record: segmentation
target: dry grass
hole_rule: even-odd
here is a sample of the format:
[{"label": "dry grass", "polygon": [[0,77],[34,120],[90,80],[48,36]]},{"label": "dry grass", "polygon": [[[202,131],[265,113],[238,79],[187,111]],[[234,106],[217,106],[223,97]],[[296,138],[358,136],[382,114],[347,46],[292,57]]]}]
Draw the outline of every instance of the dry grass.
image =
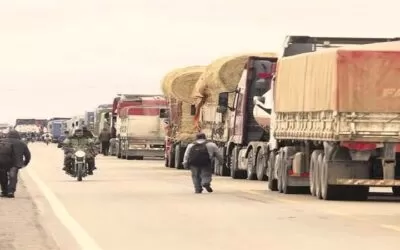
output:
[{"label": "dry grass", "polygon": [[206,68],[203,74],[201,75],[194,88],[193,97],[196,99],[200,98],[201,99],[205,97],[207,100],[207,102],[214,103],[216,102],[219,93],[223,92],[227,92],[234,91],[240,79],[245,65],[249,56],[255,56],[274,57],[278,56],[274,53],[262,52],[264,53],[252,53],[233,56],[229,56],[220,58],[214,61],[209,65]]},{"label": "dry grass", "polygon": [[172,97],[180,101],[191,103],[193,102],[192,93],[195,85],[202,73],[204,72],[205,68],[204,66],[190,66],[192,67],[180,68],[172,71],[167,74],[164,78],[162,82],[162,88],[164,95]]}]

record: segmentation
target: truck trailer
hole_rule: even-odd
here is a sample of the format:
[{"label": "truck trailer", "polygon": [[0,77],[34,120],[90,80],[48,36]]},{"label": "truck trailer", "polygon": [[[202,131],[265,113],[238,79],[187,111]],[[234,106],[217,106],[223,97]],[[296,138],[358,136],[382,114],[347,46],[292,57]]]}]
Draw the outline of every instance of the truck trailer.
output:
[{"label": "truck trailer", "polygon": [[[268,186],[270,190],[286,193],[297,192],[308,187],[312,195],[322,199],[367,199],[369,186],[385,186],[392,187],[394,193],[399,194],[400,178],[397,149],[400,141],[399,133],[400,129],[399,112],[394,99],[397,88],[392,80],[399,76],[396,70],[400,51],[399,42],[368,44],[400,40],[396,38],[352,38],[302,37],[290,36],[287,40],[284,52],[275,72],[273,58],[250,58],[249,61],[266,60],[272,63],[271,72],[263,72],[263,77],[257,80],[249,75],[250,63],[236,90],[233,108],[228,106],[228,93],[221,93],[218,102],[219,106],[218,111],[223,113],[230,107],[234,111],[230,123],[231,136],[225,147],[226,165],[233,178],[268,179]],[[264,95],[257,94],[264,87]],[[343,45],[355,45],[342,48]]]},{"label": "truck trailer", "polygon": [[164,124],[167,117],[167,104],[165,98],[162,96],[145,96],[137,95],[135,99],[131,96],[130,101],[132,105],[124,107],[120,110],[120,119],[121,119],[119,131],[117,157],[125,159],[132,159],[143,160],[144,157],[157,157],[164,158],[164,141],[165,135]]},{"label": "truck trailer", "polygon": [[63,135],[64,135],[65,129],[65,122],[71,119],[69,118],[56,117],[54,118],[50,118],[47,124],[47,132],[51,134],[52,140],[53,143],[59,142],[59,138]]}]

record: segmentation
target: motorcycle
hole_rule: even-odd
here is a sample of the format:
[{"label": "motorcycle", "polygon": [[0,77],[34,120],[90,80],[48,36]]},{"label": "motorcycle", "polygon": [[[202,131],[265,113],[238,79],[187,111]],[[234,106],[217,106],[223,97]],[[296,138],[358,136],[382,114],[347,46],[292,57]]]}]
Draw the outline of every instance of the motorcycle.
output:
[{"label": "motorcycle", "polygon": [[74,168],[73,166],[74,173],[74,177],[78,178],[77,179],[77,181],[82,181],[83,178],[87,176],[88,166],[88,164],[86,160],[86,154],[83,150],[79,150],[79,148],[74,154]]}]

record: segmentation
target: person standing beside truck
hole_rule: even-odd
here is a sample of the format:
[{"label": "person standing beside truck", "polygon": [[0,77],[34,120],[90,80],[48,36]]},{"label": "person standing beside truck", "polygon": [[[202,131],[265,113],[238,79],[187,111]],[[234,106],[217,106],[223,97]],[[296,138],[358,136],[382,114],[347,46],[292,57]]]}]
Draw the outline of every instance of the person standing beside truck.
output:
[{"label": "person standing beside truck", "polygon": [[211,188],[212,174],[212,160],[215,156],[219,162],[223,162],[223,157],[215,143],[207,141],[205,133],[200,133],[196,135],[196,141],[188,145],[184,155],[183,164],[184,168],[190,168],[191,171],[193,184],[195,189],[195,193],[202,193],[203,187],[209,192],[213,192],[213,189]]},{"label": "person standing beside truck", "polygon": [[104,130],[100,133],[99,138],[100,143],[101,141],[101,150],[103,155],[106,156],[108,155],[110,145],[111,133],[105,128],[102,129]]}]

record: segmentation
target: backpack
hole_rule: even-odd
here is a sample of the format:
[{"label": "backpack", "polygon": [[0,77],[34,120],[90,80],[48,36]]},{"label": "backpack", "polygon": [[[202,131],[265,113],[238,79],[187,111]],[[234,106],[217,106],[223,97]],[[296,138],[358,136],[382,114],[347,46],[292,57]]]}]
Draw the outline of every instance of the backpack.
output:
[{"label": "backpack", "polygon": [[188,162],[190,166],[200,167],[204,167],[211,166],[211,161],[209,153],[206,146],[207,142],[207,141],[203,143],[199,143],[195,142],[191,149]]},{"label": "backpack", "polygon": [[14,162],[14,155],[13,146],[11,143],[11,142],[4,140],[0,140],[0,170],[3,169],[3,170],[6,169],[10,168]]}]

